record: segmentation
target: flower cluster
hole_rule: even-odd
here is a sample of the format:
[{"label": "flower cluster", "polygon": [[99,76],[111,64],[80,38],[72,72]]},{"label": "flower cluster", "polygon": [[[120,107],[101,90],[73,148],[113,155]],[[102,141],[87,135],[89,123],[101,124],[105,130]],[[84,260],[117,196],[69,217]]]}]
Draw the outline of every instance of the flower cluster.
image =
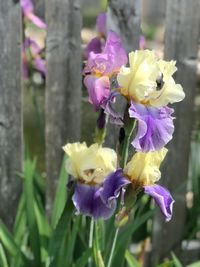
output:
[{"label": "flower cluster", "polygon": [[67,170],[76,185],[73,197],[73,202],[78,213],[83,213],[96,219],[101,218],[107,219],[113,214],[116,208],[117,199],[122,191],[123,204],[128,212],[130,207],[126,207],[126,199],[128,196],[130,204],[130,195],[125,192],[132,192],[134,203],[134,197],[142,190],[153,198],[167,221],[171,220],[172,214],[172,209],[174,201],[169,191],[156,183],[161,177],[160,166],[167,153],[165,146],[172,138],[174,127],[172,113],[175,111],[167,105],[169,104],[181,101],[184,97],[184,93],[180,84],[176,84],[172,76],[176,70],[175,61],[165,61],[157,58],[153,52],[148,50],[140,50],[126,54],[119,36],[114,31],[109,31],[107,37],[104,47],[101,52],[97,51],[90,51],[88,55],[88,59],[83,72],[84,76],[84,83],[87,89],[89,97],[89,101],[94,107],[96,111],[100,110],[108,114],[112,118],[117,118],[117,112],[111,108],[111,104],[119,94],[126,99],[127,103],[126,115],[121,119],[125,132],[127,128],[127,116],[131,126],[136,125],[136,133],[131,143],[135,150],[135,152],[131,159],[123,164],[119,165],[118,160],[119,155],[113,150],[96,143],[89,147],[84,143],[78,143],[68,144],[63,148],[68,156],[67,163]]},{"label": "flower cluster", "polygon": [[29,67],[33,68],[35,70],[41,74],[43,76],[47,75],[46,74],[46,66],[45,61],[42,56],[42,49],[40,42],[29,33],[28,34],[27,25],[30,23],[38,29],[46,30],[46,24],[38,17],[34,14],[34,8],[32,3],[31,0],[20,0],[20,3],[23,14],[24,22],[24,28],[25,26],[24,33],[25,37],[23,38],[25,39],[23,45],[22,50],[23,72],[23,76],[26,80],[29,76]]}]

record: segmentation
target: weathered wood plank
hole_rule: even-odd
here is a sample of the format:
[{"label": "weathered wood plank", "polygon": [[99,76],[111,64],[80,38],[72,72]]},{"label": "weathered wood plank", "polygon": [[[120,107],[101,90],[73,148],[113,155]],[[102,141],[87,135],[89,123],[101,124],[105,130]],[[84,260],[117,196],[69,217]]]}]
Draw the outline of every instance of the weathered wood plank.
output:
[{"label": "weathered wood plank", "polygon": [[181,83],[187,96],[182,103],[175,105],[175,115],[177,118],[175,121],[175,131],[173,140],[169,146],[169,151],[163,167],[163,173],[161,182],[170,190],[175,199],[174,212],[173,218],[171,222],[167,223],[164,222],[160,214],[157,214],[154,221],[153,238],[153,261],[155,262],[156,258],[160,259],[164,257],[172,250],[174,250],[178,253],[184,233],[185,215],[185,196],[188,173],[188,164],[190,148],[190,140],[193,118],[193,107],[196,85],[196,72],[198,40],[199,36],[200,8],[200,4],[199,0],[168,0],[167,3],[166,24],[165,47],[165,55],[166,59],[173,59],[177,60],[178,71],[175,78],[177,82]]},{"label": "weathered wood plank", "polygon": [[[107,28],[112,30],[118,33],[123,42],[125,48],[127,52],[129,52],[139,48],[140,26],[140,0],[127,0],[123,1],[117,0],[108,0],[107,21]],[[107,134],[105,144],[111,147],[115,148],[119,135],[119,127],[109,123],[108,124]],[[123,114],[124,108],[125,110],[126,101],[122,101],[122,99],[118,99],[115,104],[116,110],[120,110]]]},{"label": "weathered wood plank", "polygon": [[1,42],[0,49],[0,218],[11,228],[15,214],[21,189],[21,183],[20,178],[16,175],[17,171],[22,173],[22,157],[23,153],[22,144],[22,103],[21,80],[21,12],[19,2],[13,1],[0,1],[0,38]]},{"label": "weathered wood plank", "polygon": [[48,185],[47,200],[48,201],[47,210],[50,211],[52,206],[52,201],[54,197],[56,183],[63,156],[62,146],[67,142],[77,141],[80,137],[80,127],[81,97],[81,39],[80,35],[81,29],[81,23],[80,0],[46,0],[46,21],[48,29],[47,32],[47,40],[46,55],[47,65],[46,96],[46,104],[45,108],[46,118],[46,165]]}]

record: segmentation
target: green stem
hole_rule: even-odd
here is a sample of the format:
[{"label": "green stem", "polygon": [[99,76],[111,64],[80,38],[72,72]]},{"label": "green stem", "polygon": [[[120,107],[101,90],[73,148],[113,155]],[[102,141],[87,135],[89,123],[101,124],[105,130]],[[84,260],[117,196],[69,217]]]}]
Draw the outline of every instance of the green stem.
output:
[{"label": "green stem", "polygon": [[[93,240],[94,228],[94,220],[92,217],[90,225],[89,241],[89,248],[92,248],[93,244]],[[92,267],[92,258],[91,256],[88,260],[88,267]]]},{"label": "green stem", "polygon": [[116,248],[116,243],[119,231],[119,228],[117,228],[115,234],[111,250],[110,256],[108,262],[107,267],[111,267],[112,262],[114,254],[115,246]]}]

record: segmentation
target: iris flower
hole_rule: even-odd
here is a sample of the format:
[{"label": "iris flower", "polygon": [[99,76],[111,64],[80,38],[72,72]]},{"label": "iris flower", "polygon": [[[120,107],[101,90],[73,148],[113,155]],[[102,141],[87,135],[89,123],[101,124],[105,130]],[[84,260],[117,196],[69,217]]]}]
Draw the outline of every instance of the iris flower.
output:
[{"label": "iris flower", "polygon": [[83,72],[86,75],[84,79],[84,83],[88,91],[90,104],[91,102],[95,108],[97,111],[108,98],[110,94],[110,79],[112,76],[117,74],[121,67],[127,63],[127,56],[120,39],[117,34],[112,31],[110,31],[107,38],[105,46],[102,53],[98,53],[90,52],[86,65]]},{"label": "iris flower", "polygon": [[[68,157],[66,164],[67,171],[73,178],[76,183],[75,191],[72,200],[77,211],[77,214],[81,213],[92,217],[95,219],[102,218],[107,219],[114,213],[116,206],[116,199],[119,194],[121,188],[120,183],[122,182],[121,177],[121,169],[119,172],[117,169],[117,156],[114,150],[97,145],[99,144],[94,144],[89,147],[87,147],[86,143],[74,143],[72,144],[68,144],[65,146],[63,148]],[[103,190],[104,183],[108,178],[110,182],[108,189],[107,187],[108,192],[112,187],[117,187],[116,192],[114,192],[114,198],[107,203],[102,200],[102,192],[106,193],[105,189]],[[126,180],[121,184],[126,184],[127,180]]]},{"label": "iris flower", "polygon": [[130,100],[133,100],[142,104],[150,105],[156,107],[160,107],[165,106],[170,103],[180,102],[185,96],[183,89],[180,84],[176,84],[172,76],[176,70],[175,61],[171,61],[157,60],[154,53],[148,50],[144,50],[142,51],[137,51],[129,53],[129,59],[130,67],[122,67],[117,77],[118,82],[121,87],[120,91],[122,95],[123,95]]},{"label": "iris flower", "polygon": [[[128,184],[133,187],[134,190],[137,191],[137,189],[143,189],[145,193],[151,196],[155,201],[164,216],[166,221],[170,220],[172,216],[172,211],[174,200],[171,195],[169,191],[165,188],[155,183],[160,179],[161,175],[159,168],[161,163],[165,157],[167,150],[166,148],[162,148],[161,150],[153,152],[145,153],[141,152],[137,152],[127,164],[123,170],[121,170],[121,174],[118,178],[118,182],[114,184],[113,181],[113,177],[108,177],[104,183],[102,197],[105,203],[109,203],[109,201],[115,199],[116,195],[115,192],[119,191],[118,185],[120,185],[120,189],[123,187],[127,187]],[[117,171],[120,172],[120,170]]]}]

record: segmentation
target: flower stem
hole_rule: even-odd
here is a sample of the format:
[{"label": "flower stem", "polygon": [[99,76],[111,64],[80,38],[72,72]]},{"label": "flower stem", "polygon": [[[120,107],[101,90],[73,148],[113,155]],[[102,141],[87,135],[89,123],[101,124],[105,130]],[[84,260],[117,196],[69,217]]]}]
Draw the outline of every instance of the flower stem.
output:
[{"label": "flower stem", "polygon": [[[92,248],[93,244],[93,240],[94,228],[94,220],[95,219],[91,218],[90,228],[89,239],[89,248]],[[88,262],[88,267],[92,267],[92,257],[89,257]]]},{"label": "flower stem", "polygon": [[118,235],[119,231],[119,228],[116,228],[115,234],[111,250],[110,256],[108,262],[107,267],[111,267],[112,262],[114,254],[114,252],[115,248]]}]

